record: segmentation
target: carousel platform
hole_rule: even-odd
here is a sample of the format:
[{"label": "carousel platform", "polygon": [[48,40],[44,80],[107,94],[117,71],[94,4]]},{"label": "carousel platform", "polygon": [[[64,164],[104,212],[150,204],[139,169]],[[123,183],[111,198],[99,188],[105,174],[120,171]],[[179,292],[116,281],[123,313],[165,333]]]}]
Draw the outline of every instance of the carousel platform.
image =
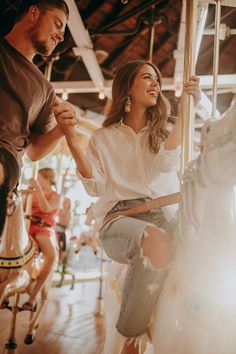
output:
[{"label": "carousel platform", "polygon": [[[29,314],[28,312],[20,312],[17,316],[17,322],[16,339],[18,346],[16,351],[7,351],[4,347],[8,337],[10,322],[10,311],[6,309],[0,311],[0,353],[9,354],[69,354],[102,354],[105,334],[104,327],[104,317],[100,315],[95,315],[98,293],[99,295],[99,279],[95,275],[91,274],[76,282],[74,290],[70,290],[69,278],[66,278],[66,285],[59,288],[55,287],[58,280],[58,275],[56,272],[53,281],[53,287],[50,289],[48,301],[41,318],[39,327],[36,334],[36,338],[34,343],[30,345],[24,344],[24,337],[27,331]],[[24,301],[24,294],[21,300]]]}]

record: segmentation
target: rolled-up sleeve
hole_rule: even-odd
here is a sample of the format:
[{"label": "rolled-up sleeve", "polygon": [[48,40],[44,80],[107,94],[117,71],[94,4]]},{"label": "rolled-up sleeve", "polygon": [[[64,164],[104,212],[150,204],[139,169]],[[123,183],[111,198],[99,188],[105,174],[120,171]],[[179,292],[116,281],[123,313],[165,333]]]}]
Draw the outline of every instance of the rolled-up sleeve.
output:
[{"label": "rolled-up sleeve", "polygon": [[173,171],[179,171],[180,169],[180,160],[181,148],[182,147],[178,146],[174,149],[170,150],[166,150],[164,147],[164,142],[163,142],[160,147],[159,153],[157,155],[156,160],[158,169],[162,172],[167,173]]},{"label": "rolled-up sleeve", "polygon": [[82,176],[78,170],[77,171],[77,175],[83,184],[86,191],[89,195],[98,197],[102,195],[104,193],[105,187],[105,179],[98,151],[96,144],[95,138],[93,135],[90,139],[86,155],[92,167],[92,177],[90,178],[86,178]]}]

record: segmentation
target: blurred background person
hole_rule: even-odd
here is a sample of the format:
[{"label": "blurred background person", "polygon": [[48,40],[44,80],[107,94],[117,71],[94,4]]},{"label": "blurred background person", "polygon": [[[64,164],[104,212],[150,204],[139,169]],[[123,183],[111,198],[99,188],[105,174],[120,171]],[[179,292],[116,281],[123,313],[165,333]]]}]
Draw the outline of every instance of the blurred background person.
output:
[{"label": "blurred background person", "polygon": [[60,196],[55,192],[55,173],[53,169],[49,168],[43,168],[39,170],[37,180],[31,179],[30,178],[29,187],[33,194],[32,199],[32,211],[31,216],[26,215],[26,218],[30,218],[31,221],[29,233],[37,242],[41,251],[43,256],[43,260],[38,278],[29,299],[23,305],[24,310],[35,311],[36,309],[36,298],[38,294],[43,288],[46,283],[50,278],[54,270],[54,266],[57,262],[58,258],[58,244],[57,244],[55,228],[56,223],[55,219],[59,211]]}]

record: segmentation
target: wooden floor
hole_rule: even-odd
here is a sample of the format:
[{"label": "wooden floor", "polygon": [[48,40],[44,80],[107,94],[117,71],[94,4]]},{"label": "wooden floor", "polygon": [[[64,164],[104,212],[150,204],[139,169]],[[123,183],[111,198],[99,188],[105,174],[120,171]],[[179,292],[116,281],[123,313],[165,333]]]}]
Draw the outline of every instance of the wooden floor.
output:
[{"label": "wooden floor", "polygon": [[103,349],[104,339],[104,321],[103,316],[94,316],[99,286],[98,281],[93,281],[95,280],[77,283],[74,290],[70,290],[68,285],[58,288],[51,288],[48,302],[41,319],[35,342],[30,345],[24,345],[24,337],[27,332],[27,321],[29,314],[24,311],[18,314],[17,324],[16,339],[18,344],[17,351],[5,351],[4,348],[8,335],[11,311],[5,309],[0,311],[0,353],[29,354],[101,354]]}]

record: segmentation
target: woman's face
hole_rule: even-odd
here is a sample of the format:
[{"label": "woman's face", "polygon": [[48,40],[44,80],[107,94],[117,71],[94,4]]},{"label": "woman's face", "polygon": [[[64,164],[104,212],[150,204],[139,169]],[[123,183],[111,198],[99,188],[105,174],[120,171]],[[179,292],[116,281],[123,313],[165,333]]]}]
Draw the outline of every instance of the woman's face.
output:
[{"label": "woman's face", "polygon": [[151,107],[156,105],[157,99],[160,92],[160,88],[157,75],[153,67],[147,64],[144,64],[137,73],[132,86],[129,92],[129,94],[131,97],[132,104],[136,104],[145,108]]}]

